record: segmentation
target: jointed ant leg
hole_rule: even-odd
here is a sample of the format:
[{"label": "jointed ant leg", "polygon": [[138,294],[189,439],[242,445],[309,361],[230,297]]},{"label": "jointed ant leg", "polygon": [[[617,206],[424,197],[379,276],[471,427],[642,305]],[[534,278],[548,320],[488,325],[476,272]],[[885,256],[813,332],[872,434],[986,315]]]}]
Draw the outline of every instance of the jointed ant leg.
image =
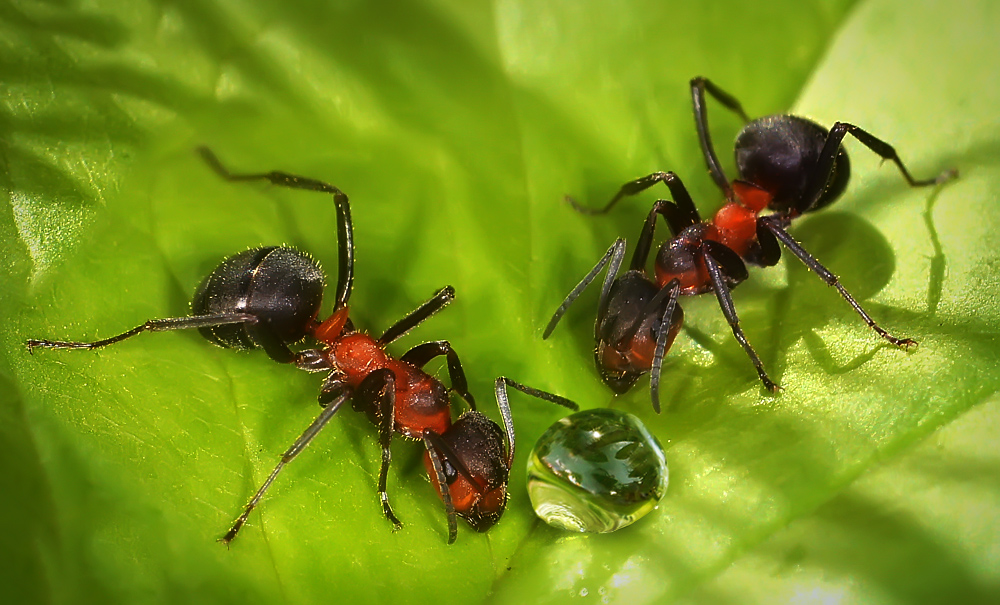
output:
[{"label": "jointed ant leg", "polygon": [[300,357],[288,347],[288,346],[272,328],[266,320],[247,327],[247,330],[254,342],[260,345],[267,355],[273,360],[279,363],[296,363]]},{"label": "jointed ant leg", "polygon": [[722,190],[727,200],[733,200],[734,196],[730,182],[726,176],[714,149],[709,130],[705,98],[706,91],[726,108],[738,114],[745,123],[750,121],[741,105],[735,98],[719,88],[707,78],[698,77],[691,80],[690,84],[695,117],[695,123],[704,157],[710,173],[717,186]]},{"label": "jointed ant leg", "polygon": [[503,422],[509,445],[507,461],[507,469],[511,468],[515,449],[515,440],[513,423],[507,391],[507,386],[532,396],[562,406],[574,411],[578,410],[579,406],[573,401],[561,396],[527,386],[502,376],[495,379],[495,393],[498,406]]},{"label": "jointed ant leg", "polygon": [[828,285],[834,287],[861,317],[867,325],[883,338],[892,344],[905,349],[916,344],[914,340],[907,338],[898,338],[890,334],[878,325],[853,297],[843,286],[837,277],[826,268],[797,242],[783,229],[772,221],[763,222],[777,238],[812,271],[816,274]]},{"label": "jointed ant leg", "polygon": [[892,146],[862,129],[849,123],[837,122],[830,130],[813,173],[810,178],[809,185],[803,198],[803,206],[798,210],[805,212],[815,204],[823,194],[831,175],[843,140],[847,134],[851,134],[864,145],[883,159],[893,162],[911,187],[920,187],[940,184],[957,177],[957,171],[953,169],[944,172],[934,178],[919,180],[913,178]]},{"label": "jointed ant leg", "polygon": [[460,359],[448,341],[442,340],[419,344],[414,347],[402,356],[399,360],[421,368],[434,358],[443,355],[447,356],[448,369],[451,385],[451,389],[466,401],[472,410],[477,409],[473,396],[469,390],[466,377]]},{"label": "jointed ant leg", "polygon": [[506,388],[508,385],[521,387],[525,386],[514,382],[504,377],[498,377],[495,381],[495,396],[504,426],[504,428],[508,441],[509,448],[505,467],[509,470],[512,466],[515,450],[515,435],[513,421]]},{"label": "jointed ant leg", "polygon": [[379,432],[379,441],[382,453],[378,487],[378,492],[384,515],[398,530],[402,524],[391,509],[387,492],[387,477],[391,459],[391,441],[394,430],[395,414],[395,376],[390,369],[385,368],[370,373],[357,388],[352,405],[357,409],[367,409],[374,406]]},{"label": "jointed ant leg", "polygon": [[669,227],[673,236],[678,235],[683,229],[689,225],[677,205],[670,201],[664,200],[657,200],[653,205],[643,224],[633,255],[629,270],[636,270],[644,272],[655,235],[656,222],[657,216],[663,216]]},{"label": "jointed ant leg", "polygon": [[394,324],[378,339],[378,343],[383,346],[388,345],[441,310],[455,299],[455,292],[453,286],[446,286],[437,292],[433,297],[422,304],[416,309],[399,320]]},{"label": "jointed ant leg", "polygon": [[[707,91],[712,97],[726,108],[735,113],[742,119],[745,124],[751,121],[742,107],[741,103],[733,96],[720,88],[707,78],[703,77],[697,77],[691,80],[692,94],[697,94],[702,100],[702,106],[704,106],[704,92]],[[697,93],[693,92],[697,89]]]},{"label": "jointed ant leg", "polygon": [[210,167],[222,178],[231,182],[236,182],[266,180],[275,185],[298,189],[328,193],[333,195],[337,213],[339,261],[338,266],[338,281],[334,308],[338,309],[346,305],[352,288],[354,263],[353,228],[348,197],[338,188],[322,181],[278,171],[262,173],[231,173],[207,147],[202,146],[196,150]]},{"label": "jointed ant leg", "polygon": [[223,325],[243,323],[249,325],[257,324],[258,319],[253,315],[237,313],[220,313],[216,314],[174,318],[152,319],[143,324],[116,336],[92,342],[60,341],[30,339],[25,342],[29,353],[33,353],[35,348],[68,349],[94,349],[104,347],[127,339],[144,332],[158,332],[185,329],[213,327]]},{"label": "jointed ant leg", "polygon": [[675,327],[673,319],[680,290],[680,282],[675,278],[668,283],[654,298],[652,302],[660,303],[659,299],[665,294],[669,298],[661,319],[660,325],[657,331],[653,362],[651,367],[650,384],[651,400],[655,412],[660,414],[661,408],[659,394],[659,384],[663,361],[672,333],[674,337],[681,326],[679,321]]},{"label": "jointed ant leg", "polygon": [[317,399],[321,407],[325,408],[337,399],[345,388],[345,378],[343,374],[335,373],[331,373],[324,381]]},{"label": "jointed ant leg", "polygon": [[350,392],[343,388],[335,400],[325,408],[295,442],[286,450],[281,459],[261,486],[250,500],[243,513],[239,516],[230,529],[220,540],[227,545],[234,539],[252,511],[262,498],[264,494],[284,466],[293,460],[312,440],[322,429],[350,396]]},{"label": "jointed ant leg", "polygon": [[448,544],[454,543],[457,537],[457,519],[453,501],[452,501],[447,481],[447,477],[444,471],[443,465],[433,440],[438,435],[428,430],[423,434],[423,441],[431,462],[438,488],[439,494],[444,504],[447,517],[449,534]]},{"label": "jointed ant leg", "polygon": [[566,201],[576,210],[584,214],[593,215],[604,214],[611,210],[624,197],[637,194],[661,182],[667,185],[676,204],[685,220],[691,225],[702,221],[697,211],[692,199],[679,177],[674,172],[665,172],[659,171],[626,183],[620,189],[610,202],[601,208],[592,208],[579,205],[573,198],[566,196]]},{"label": "jointed ant leg", "polygon": [[748,270],[742,258],[735,252],[726,245],[707,239],[704,243],[704,248],[712,257],[715,262],[719,265],[728,285],[733,286],[746,280],[749,276]]},{"label": "jointed ant leg", "polygon": [[751,345],[746,338],[740,326],[738,317],[731,296],[730,289],[717,261],[713,258],[710,247],[707,252],[702,256],[709,274],[714,290],[723,313],[731,327],[735,337],[751,360],[765,388],[772,392],[776,392],[780,388],[767,375],[762,363]]},{"label": "jointed ant leg", "polygon": [[548,323],[543,333],[543,340],[548,338],[562,317],[571,305],[593,281],[604,267],[610,262],[599,301],[599,309],[603,309],[606,305],[608,295],[622,263],[627,242],[622,238],[618,238],[599,261],[566,297]]},{"label": "jointed ant leg", "polygon": [[764,267],[770,267],[776,265],[780,259],[781,255],[781,250],[776,238],[767,226],[766,222],[759,217],[757,221],[755,230],[757,235],[757,241],[760,248],[759,258],[754,263]]},{"label": "jointed ant leg", "polygon": [[328,357],[324,356],[322,349],[306,349],[296,353],[293,362],[297,368],[308,372],[316,372],[329,371],[333,368]]},{"label": "jointed ant leg", "polygon": [[[469,484],[482,493],[482,488],[470,469],[464,464],[463,459],[440,435],[429,430],[424,432],[423,437],[432,444],[444,460],[448,462],[451,468],[465,479]],[[444,486],[447,490],[447,482]]]}]

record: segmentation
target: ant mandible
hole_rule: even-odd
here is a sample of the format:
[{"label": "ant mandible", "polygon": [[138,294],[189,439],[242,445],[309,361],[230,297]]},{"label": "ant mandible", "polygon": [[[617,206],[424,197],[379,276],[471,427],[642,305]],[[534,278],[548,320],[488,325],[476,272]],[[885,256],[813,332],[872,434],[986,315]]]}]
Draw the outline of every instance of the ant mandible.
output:
[{"label": "ant mandible", "polygon": [[[731,296],[731,289],[748,278],[747,264],[765,267],[774,266],[780,259],[779,241],[827,284],[834,287],[871,328],[889,342],[904,349],[916,343],[912,339],[894,337],[876,323],[832,273],[790,236],[786,229],[798,216],[824,208],[843,194],[849,179],[850,163],[841,143],[848,133],[884,160],[892,160],[911,188],[941,184],[957,176],[957,170],[946,171],[935,178],[918,181],[912,177],[892,146],[855,125],[838,121],[829,130],[808,119],[790,115],[771,115],[751,121],[737,100],[703,76],[690,81],[696,128],[710,175],[727,200],[711,220],[703,221],[680,178],[672,172],[657,172],[624,184],[607,205],[597,209],[582,206],[569,197],[565,198],[578,212],[594,215],[607,213],[624,197],[637,194],[662,181],[669,189],[674,201],[656,200],[645,221],[628,271],[618,278],[626,243],[619,238],[597,264],[569,294],[553,316],[542,336],[547,339],[569,306],[610,262],[601,293],[595,327],[595,359],[603,380],[617,393],[626,393],[641,375],[651,371],[650,391],[654,410],[660,411],[658,387],[662,361],[684,319],[677,297],[713,291],[733,334],[751,360],[765,388],[774,393],[780,388],[767,374],[760,359],[744,335]],[[705,99],[706,91],[725,107],[740,116],[746,124],[734,141],[738,179],[729,182],[717,157],[709,133]],[[653,239],[657,216],[663,216],[673,236],[661,245],[655,261],[655,282],[644,271]],[[760,215],[766,208],[772,213]]]},{"label": "ant mandible", "polygon": [[[498,521],[506,507],[508,478],[516,443],[506,387],[574,409],[576,405],[567,399],[499,377],[494,384],[504,430],[477,410],[459,358],[447,340],[418,344],[397,360],[386,354],[385,347],[445,307],[455,298],[454,288],[447,286],[376,338],[354,328],[347,308],[353,281],[353,228],[347,195],[331,184],[278,171],[250,174],[231,174],[208,148],[201,147],[198,152],[214,171],[227,181],[268,181],[274,185],[332,194],[337,212],[339,266],[334,309],[328,320],[317,321],[326,280],[320,267],[309,255],[288,246],[253,248],[225,259],[201,284],[192,301],[192,316],[152,320],[116,336],[93,342],[27,340],[29,353],[36,349],[96,349],[117,343],[142,333],[197,328],[205,338],[220,346],[242,350],[260,348],[275,362],[290,363],[308,372],[329,372],[317,400],[324,409],[290,446],[221,541],[230,544],[279,472],[310,443],[346,401],[350,401],[355,411],[364,412],[377,427],[382,456],[377,490],[384,515],[397,530],[402,525],[391,508],[386,487],[393,433],[424,442],[424,464],[447,512],[450,545],[457,537],[456,515],[465,519],[478,532],[486,531]],[[452,422],[449,389],[422,369],[432,359],[445,355],[452,388],[471,408]],[[289,347],[310,336],[322,346],[295,352]]]}]

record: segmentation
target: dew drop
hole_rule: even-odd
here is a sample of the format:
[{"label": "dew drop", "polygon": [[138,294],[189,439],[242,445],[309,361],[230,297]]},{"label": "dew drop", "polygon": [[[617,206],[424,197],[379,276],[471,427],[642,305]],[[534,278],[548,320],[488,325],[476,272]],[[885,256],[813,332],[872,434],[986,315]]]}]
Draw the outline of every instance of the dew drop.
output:
[{"label": "dew drop", "polygon": [[569,531],[606,533],[629,525],[653,510],[667,490],[668,473],[663,447],[636,416],[610,409],[593,409],[576,413],[553,424],[539,439],[529,458],[527,485],[530,499],[537,515],[548,524]]}]

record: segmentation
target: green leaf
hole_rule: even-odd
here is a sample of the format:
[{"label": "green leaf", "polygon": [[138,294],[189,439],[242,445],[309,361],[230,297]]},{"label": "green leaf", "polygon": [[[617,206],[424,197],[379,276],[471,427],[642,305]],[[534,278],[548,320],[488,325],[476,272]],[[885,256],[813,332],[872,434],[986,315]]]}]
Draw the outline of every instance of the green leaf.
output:
[{"label": "green leaf", "polygon": [[[768,600],[770,595],[844,594],[863,602],[912,602],[963,585],[974,600],[997,598],[995,459],[971,454],[997,450],[991,432],[998,384],[997,207],[999,9],[970,0],[948,11],[891,0],[708,4],[419,1],[268,4],[254,0],[72,3],[0,2],[0,173],[9,201],[0,223],[0,468],[9,486],[3,502],[3,582],[12,602],[308,602],[321,600],[414,602],[559,601],[585,594],[591,601]],[[397,355],[422,340],[448,338],[462,357],[473,391],[489,412],[491,380],[502,374],[592,406],[612,405],[640,415],[668,449],[672,484],[658,511],[627,530],[608,536],[563,535],[535,520],[524,492],[523,464],[532,442],[561,412],[514,395],[518,448],[506,517],[485,536],[461,526],[457,544],[447,546],[445,517],[420,462],[420,445],[396,440],[389,489],[404,529],[392,533],[375,496],[380,451],[366,418],[345,410],[281,476],[230,549],[215,543],[283,452],[315,415],[319,377],[209,345],[197,333],[148,334],[98,352],[42,351],[27,355],[25,338],[104,338],[153,318],[185,315],[196,284],[224,257],[253,245],[294,243],[336,271],[335,215],[325,196],[219,181],[192,151],[209,144],[234,171],[280,169],[330,181],[351,195],[357,245],[353,321],[377,333],[449,282],[459,291],[456,303],[390,349]],[[576,215],[560,199],[567,193],[596,206],[627,180],[665,168],[680,173],[706,215],[719,204],[693,133],[687,81],[705,75],[739,98],[751,116],[793,110],[826,123],[850,121],[889,141],[919,178],[957,166],[962,178],[937,190],[909,190],[894,168],[849,140],[854,179],[842,201],[792,226],[793,234],[834,272],[886,329],[921,341],[907,353],[881,343],[840,298],[793,259],[753,275],[733,293],[745,331],[784,392],[766,396],[710,296],[683,301],[687,323],[664,364],[664,414],[653,415],[643,383],[626,396],[612,397],[591,367],[594,292],[580,300],[548,342],[538,334],[564,295],[618,235],[633,241],[656,191],[598,218]],[[911,490],[915,501],[885,539],[861,539]],[[721,158],[740,123],[714,102],[709,110]],[[946,471],[965,486],[973,508],[958,507],[930,481]],[[930,589],[914,592],[892,579],[906,570]],[[853,531],[859,542],[812,548]],[[894,543],[925,553],[892,559]],[[950,466],[921,465],[938,450]]]}]

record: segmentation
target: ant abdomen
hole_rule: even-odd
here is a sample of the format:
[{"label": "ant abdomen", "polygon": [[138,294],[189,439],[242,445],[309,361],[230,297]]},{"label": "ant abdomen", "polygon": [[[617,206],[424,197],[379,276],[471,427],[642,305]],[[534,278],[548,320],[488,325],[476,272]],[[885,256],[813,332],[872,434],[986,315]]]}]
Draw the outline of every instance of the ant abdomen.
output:
[{"label": "ant abdomen", "polygon": [[[811,185],[810,180],[813,176],[829,134],[828,129],[808,119],[790,115],[772,115],[752,121],[738,135],[735,144],[735,159],[740,178],[768,191],[773,197],[768,207],[779,212],[795,208],[805,201]],[[834,161],[834,166],[822,194],[810,208],[797,208],[799,212],[813,211],[828,205],[840,196],[846,188],[850,174],[850,162],[842,145]]]},{"label": "ant abdomen", "polygon": [[[303,339],[320,308],[325,281],[321,268],[309,255],[293,248],[272,246],[250,249],[227,258],[201,283],[192,301],[193,315],[212,315],[222,313],[242,313],[254,316],[261,322],[269,323],[270,331],[285,344],[291,344]],[[263,345],[253,336],[254,328],[243,322],[198,328],[205,338],[222,347],[241,349],[253,349]]]}]

